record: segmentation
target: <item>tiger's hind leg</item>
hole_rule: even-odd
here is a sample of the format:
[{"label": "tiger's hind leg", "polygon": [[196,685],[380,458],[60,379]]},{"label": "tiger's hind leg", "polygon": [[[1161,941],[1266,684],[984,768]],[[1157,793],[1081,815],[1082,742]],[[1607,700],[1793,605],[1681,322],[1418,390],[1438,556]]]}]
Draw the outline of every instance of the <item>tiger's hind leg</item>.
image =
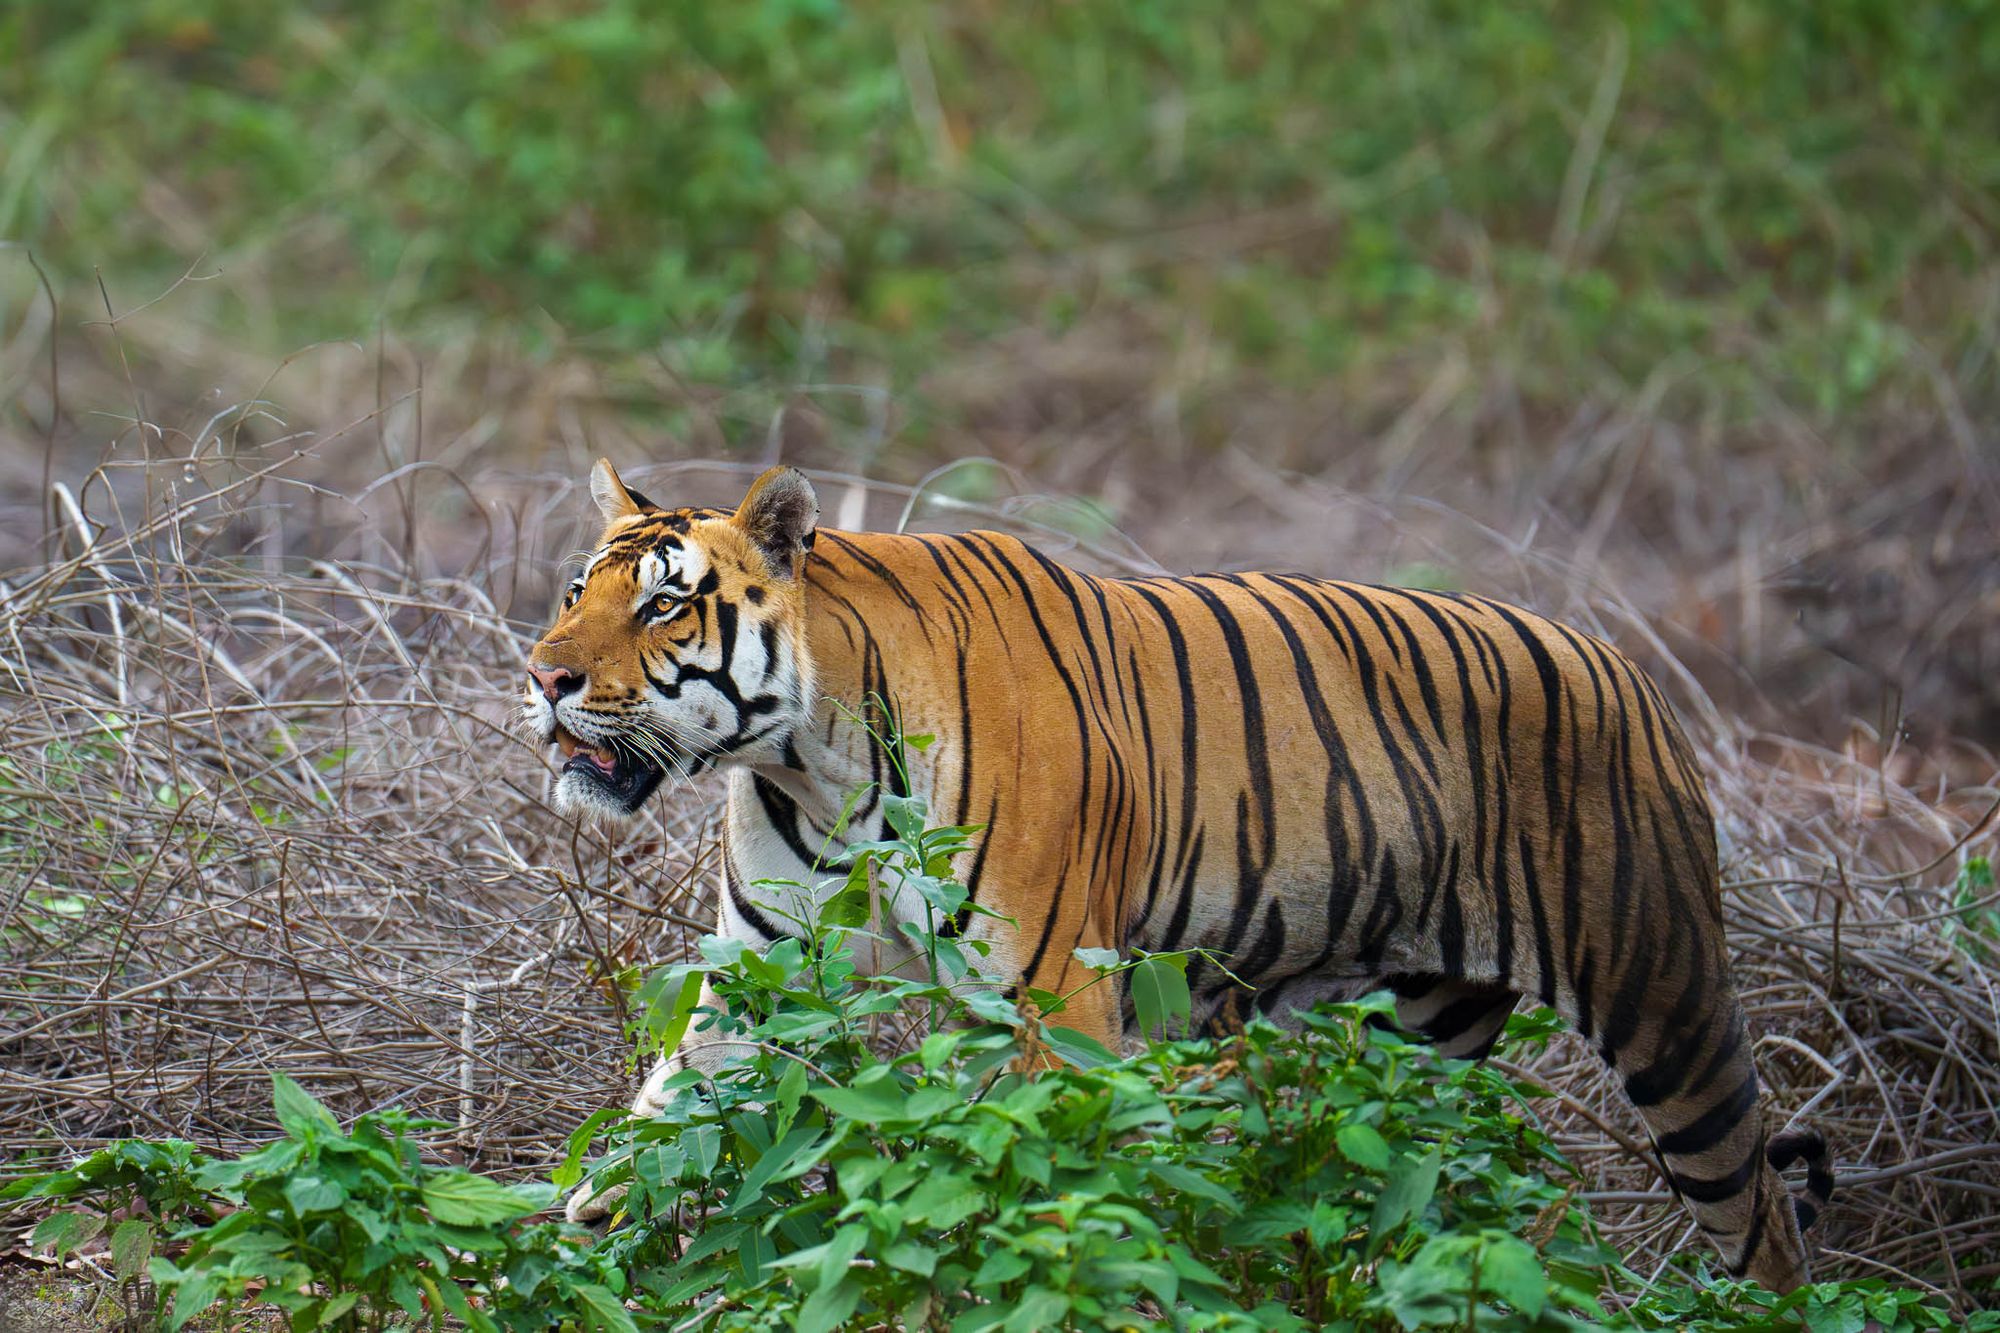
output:
[{"label": "tiger's hind leg", "polygon": [[[1670,1003],[1615,1008],[1600,1038],[1601,1049],[1622,1078],[1626,1095],[1644,1121],[1668,1180],[1735,1275],[1748,1276],[1773,1291],[1786,1292],[1809,1280],[1807,1252],[1802,1232],[1831,1195],[1833,1181],[1824,1142],[1811,1131],[1766,1138],[1756,1075],[1743,1011],[1719,958],[1707,968],[1696,967]],[[1808,1169],[1806,1194],[1794,1200],[1778,1171],[1803,1158]]]},{"label": "tiger's hind leg", "polygon": [[1429,1039],[1443,1056],[1482,1061],[1491,1051],[1520,998],[1518,993],[1499,985],[1417,975],[1401,975],[1389,977],[1385,983],[1396,996],[1396,1020],[1404,1032]]}]

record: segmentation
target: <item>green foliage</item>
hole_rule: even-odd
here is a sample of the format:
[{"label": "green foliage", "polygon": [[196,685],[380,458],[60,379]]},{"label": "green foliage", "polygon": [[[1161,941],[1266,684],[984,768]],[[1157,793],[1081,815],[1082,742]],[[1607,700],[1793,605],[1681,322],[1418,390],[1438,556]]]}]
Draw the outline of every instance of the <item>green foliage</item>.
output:
[{"label": "green foliage", "polygon": [[1642,382],[1666,364],[1696,404],[1777,391],[1795,409],[1829,416],[1920,382],[1926,364],[1911,325],[1941,364],[1980,346],[1976,269],[2000,176],[2000,26],[1991,0],[1496,5],[1450,0],[1391,6],[1297,3],[984,6],[972,22],[946,6],[777,0],[755,5],[353,0],[307,7],[198,0],[101,5],[25,0],[0,13],[0,125],[13,150],[0,178],[0,234],[36,245],[69,271],[172,279],[198,256],[267,273],[285,339],[365,334],[378,312],[406,327],[452,311],[556,326],[612,345],[663,348],[679,373],[710,379],[792,366],[826,343],[907,367],[928,363],[938,341],[1025,323],[1060,334],[1086,306],[1138,309],[1205,332],[1232,356],[1290,378],[1366,369],[1449,338],[1517,348],[1524,383]]},{"label": "green foliage", "polygon": [[[1784,1298],[1698,1273],[1641,1291],[1593,1234],[1572,1173],[1510,1082],[1487,1066],[1444,1060],[1373,1021],[1393,1011],[1386,998],[1320,1010],[1287,1032],[1259,1018],[1230,1036],[1187,1035],[1186,958],[1076,951],[1088,979],[1076,990],[1012,998],[961,928],[972,917],[949,864],[971,831],[930,826],[922,800],[882,796],[891,836],[849,843],[826,884],[761,886],[800,933],[759,951],[720,937],[701,941],[702,961],[660,970],[640,990],[643,1034],[663,1054],[696,1035],[733,1057],[713,1074],[690,1068],[667,1079],[658,1115],[595,1114],[574,1132],[551,1187],[511,1184],[423,1160],[414,1135],[433,1126],[392,1110],[362,1115],[349,1129],[289,1078],[274,1078],[274,1108],[284,1136],[236,1160],[211,1159],[184,1142],[128,1142],[0,1188],[0,1205],[62,1200],[32,1240],[64,1252],[105,1234],[121,1281],[146,1272],[171,1300],[170,1329],[214,1306],[276,1305],[294,1328],[398,1329],[449,1318],[473,1330],[829,1329],[885,1325],[958,1331],[1096,1328],[1421,1330],[1425,1328],[1542,1329],[1859,1330],[1870,1320],[1889,1333],[1954,1326],[1923,1294],[1873,1281],[1811,1287]],[[1141,1023],[1163,1035],[1126,1060],[1059,1023],[1077,994],[1124,975]],[[623,1194],[602,1237],[533,1216],[578,1181]],[[877,936],[869,893],[923,906],[936,927]],[[1556,1026],[1545,1010],[1510,1021],[1510,1043],[1544,1042]],[[887,1043],[876,1029],[900,1015],[915,1028]],[[1957,1325],[1993,1333],[2000,1315]],[[723,1005],[702,1006],[704,979]]]},{"label": "green foliage", "polygon": [[[291,1328],[379,1329],[399,1314],[412,1322],[447,1312],[474,1330],[544,1328],[566,1316],[541,1314],[540,1301],[562,1312],[596,1297],[618,1304],[593,1282],[600,1272],[587,1261],[587,1235],[550,1224],[518,1225],[547,1206],[553,1188],[512,1184],[423,1161],[412,1133],[436,1126],[394,1110],[362,1115],[348,1131],[294,1081],[276,1074],[273,1106],[286,1135],[238,1159],[212,1159],[183,1141],[120,1143],[62,1170],[16,1179],[0,1192],[0,1202],[57,1198],[87,1206],[44,1217],[31,1241],[62,1254],[110,1230],[112,1268],[122,1283],[146,1273],[171,1304],[162,1326],[177,1330],[218,1302],[230,1310],[263,1303],[285,1311]],[[578,1328],[630,1328],[629,1320],[577,1318]]]},{"label": "green foliage", "polygon": [[[1452,1326],[1475,1308],[1488,1328],[1566,1327],[1591,1314],[1607,1253],[1591,1241],[1568,1193],[1544,1175],[1569,1171],[1496,1073],[1464,1063],[1449,1065],[1364,1021],[1379,1008],[1356,1005],[1308,1017],[1297,1035],[1258,1020],[1237,1037],[1160,1042],[1126,1062],[1054,1022],[1073,995],[1033,994],[1040,1017],[1027,1018],[951,939],[910,939],[908,961],[938,961],[919,979],[867,975],[856,963],[855,944],[869,941],[840,892],[827,897],[807,941],[781,940],[760,955],[734,942],[704,941],[705,964],[669,970],[647,991],[652,1031],[672,1031],[689,1020],[689,981],[703,971],[725,1008],[701,1015],[700,1033],[742,1054],[714,1078],[690,1068],[667,1081],[659,1115],[612,1129],[610,1148],[589,1171],[592,1188],[625,1187],[620,1220],[602,1243],[652,1314],[717,1327],[840,1327],[850,1320],[955,1328]],[[922,827],[920,802],[908,798],[888,815],[897,837],[849,847],[889,892],[935,869],[936,831]],[[1099,985],[1116,970],[1143,979],[1156,1027],[1186,1021],[1185,962],[1077,951]],[[886,1059],[867,1038],[867,1018],[913,1009],[930,1016],[921,1040]],[[572,1164],[597,1125],[585,1125],[571,1143]],[[1022,1070],[1053,1055],[1060,1063],[1029,1078]],[[928,885],[944,910],[963,901]]]},{"label": "green foliage", "polygon": [[1923,1291],[1892,1286],[1880,1278],[1806,1286],[1782,1298],[1751,1283],[1701,1274],[1698,1280],[1666,1284],[1650,1289],[1633,1302],[1622,1321],[1624,1327],[1649,1330],[1685,1330],[1689,1333],[1747,1333],[1799,1329],[1814,1333],[1920,1333],[1925,1330],[1955,1329],[1970,1333],[1993,1333],[2000,1328],[2000,1313],[1982,1312],[1962,1319],[1939,1307]]},{"label": "green foliage", "polygon": [[1989,859],[1983,855],[1966,858],[1960,869],[1952,898],[1953,915],[1944,922],[1945,935],[1963,952],[1975,960],[1984,961],[2000,953],[2000,897],[1996,896],[1995,876]]}]

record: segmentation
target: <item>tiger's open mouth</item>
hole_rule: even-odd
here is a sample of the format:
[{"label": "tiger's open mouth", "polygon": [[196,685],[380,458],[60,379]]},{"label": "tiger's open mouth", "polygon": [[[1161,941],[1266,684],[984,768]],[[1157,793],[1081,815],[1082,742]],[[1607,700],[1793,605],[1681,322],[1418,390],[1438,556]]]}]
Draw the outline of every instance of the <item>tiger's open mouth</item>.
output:
[{"label": "tiger's open mouth", "polygon": [[564,758],[559,771],[563,777],[575,775],[630,812],[635,811],[656,788],[666,773],[659,763],[616,746],[594,746],[586,743],[558,725],[552,738]]}]

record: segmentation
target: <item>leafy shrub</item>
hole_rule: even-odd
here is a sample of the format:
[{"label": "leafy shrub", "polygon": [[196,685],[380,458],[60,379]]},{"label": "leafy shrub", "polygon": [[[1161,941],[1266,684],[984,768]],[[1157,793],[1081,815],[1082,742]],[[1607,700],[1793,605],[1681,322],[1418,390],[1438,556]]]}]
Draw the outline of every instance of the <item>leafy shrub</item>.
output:
[{"label": "leafy shrub", "polygon": [[[119,1143],[64,1170],[18,1179],[0,1193],[0,1200],[75,1199],[92,1210],[54,1212],[37,1227],[32,1242],[66,1252],[93,1238],[116,1216],[110,1248],[121,1283],[146,1272],[173,1304],[164,1326],[177,1330],[219,1301],[229,1310],[260,1302],[286,1311],[292,1328],[380,1329],[396,1311],[413,1321],[450,1314],[475,1330],[544,1328],[567,1319],[583,1329],[631,1329],[618,1295],[590,1280],[600,1272],[587,1262],[588,1234],[553,1224],[514,1225],[544,1209],[552,1187],[507,1184],[457,1168],[425,1164],[411,1133],[438,1126],[394,1110],[365,1114],[348,1130],[288,1077],[275,1075],[275,1108],[286,1135],[239,1159],[213,1160],[185,1141]],[[184,1248],[177,1259],[152,1254],[162,1238]]]}]

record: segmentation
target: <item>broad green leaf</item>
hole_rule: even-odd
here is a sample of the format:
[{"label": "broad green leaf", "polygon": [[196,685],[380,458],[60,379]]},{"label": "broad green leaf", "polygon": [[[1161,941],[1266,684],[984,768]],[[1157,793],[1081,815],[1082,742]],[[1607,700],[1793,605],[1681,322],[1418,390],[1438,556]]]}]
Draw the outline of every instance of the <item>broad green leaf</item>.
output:
[{"label": "broad green leaf", "polygon": [[151,1256],[154,1243],[154,1228],[151,1220],[135,1217],[122,1222],[113,1230],[110,1241],[114,1273],[120,1282],[129,1282],[144,1272]]},{"label": "broad green leaf", "polygon": [[1182,955],[1149,955],[1139,960],[1127,974],[1128,989],[1142,1033],[1170,1037],[1183,1033],[1191,1018],[1191,996],[1186,976],[1186,958]]},{"label": "broad green leaf", "polygon": [[954,1172],[929,1174],[902,1202],[910,1221],[923,1222],[938,1230],[947,1230],[979,1210],[985,1202],[985,1196],[967,1176]]},{"label": "broad green leaf", "polygon": [[1014,1309],[1002,1326],[1009,1333],[1039,1333],[1043,1330],[1064,1327],[1071,1310],[1071,1300],[1063,1293],[1039,1286],[1030,1286],[1021,1295]]},{"label": "broad green leaf", "polygon": [[[212,1271],[204,1270],[197,1272],[189,1271],[182,1275],[185,1279],[174,1284],[172,1314],[167,1326],[170,1333],[176,1333],[196,1316],[209,1308],[221,1294],[222,1276]],[[157,1283],[160,1275],[155,1265],[154,1274]]]},{"label": "broad green leaf", "polygon": [[646,1025],[656,1056],[661,1059],[671,1056],[678,1048],[691,1022],[699,1001],[704,978],[701,972],[690,969],[680,978],[677,987],[669,977],[661,988],[662,993],[649,1001],[646,1013]]},{"label": "broad green leaf", "polygon": [[1014,1249],[996,1249],[988,1255],[971,1280],[971,1285],[976,1289],[990,1291],[1027,1273],[1032,1267],[1031,1261],[1024,1255]]},{"label": "broad green leaf", "polygon": [[952,1028],[928,1034],[920,1045],[918,1053],[921,1066],[927,1071],[936,1071],[952,1058],[958,1047],[967,1038],[968,1032],[965,1028]]},{"label": "broad green leaf", "polygon": [[912,843],[918,840],[925,830],[929,806],[923,797],[914,795],[902,796],[884,793],[881,808],[886,819],[899,838]]},{"label": "broad green leaf", "polygon": [[1441,1151],[1435,1149],[1419,1158],[1407,1159],[1390,1174],[1374,1208],[1370,1226],[1372,1249],[1378,1250],[1391,1239],[1394,1232],[1414,1217],[1420,1216],[1435,1192],[1442,1160]]},{"label": "broad green leaf", "polygon": [[309,1131],[338,1132],[338,1123],[330,1111],[287,1075],[273,1073],[274,1108],[281,1125],[293,1138],[304,1138]]},{"label": "broad green leaf", "polygon": [[1531,1320],[1538,1318],[1546,1302],[1548,1280],[1535,1250],[1523,1240],[1512,1236],[1498,1236],[1490,1240],[1479,1253],[1479,1283],[1485,1291],[1504,1300],[1518,1312]]},{"label": "broad green leaf", "polygon": [[30,1238],[30,1248],[39,1249],[44,1246],[53,1246],[56,1257],[61,1258],[73,1249],[86,1243],[102,1231],[105,1221],[102,1215],[93,1213],[62,1212],[50,1215],[37,1224]]},{"label": "broad green leaf", "polygon": [[1147,1164],[1148,1171],[1163,1184],[1178,1192],[1208,1199],[1233,1212],[1240,1208],[1239,1201],[1223,1187],[1196,1171],[1179,1164],[1161,1161],[1152,1161]]},{"label": "broad green leaf", "polygon": [[713,967],[720,969],[734,966],[745,954],[747,946],[743,940],[727,936],[704,936],[697,942],[697,946],[704,959]]},{"label": "broad green leaf", "polygon": [[758,1202],[763,1190],[775,1182],[791,1179],[810,1170],[819,1163],[821,1153],[832,1137],[813,1128],[801,1127],[793,1130],[761,1156],[734,1191],[747,1204]]},{"label": "broad green leaf", "polygon": [[319,1327],[327,1327],[335,1324],[352,1310],[360,1300],[361,1293],[357,1291],[348,1291],[328,1301],[318,1312],[317,1321]]},{"label": "broad green leaf", "polygon": [[1367,1124],[1356,1122],[1342,1125],[1336,1132],[1336,1142],[1342,1155],[1355,1164],[1371,1171],[1386,1171],[1393,1159],[1390,1147],[1379,1131]]},{"label": "broad green leaf", "polygon": [[593,1113],[569,1134],[564,1160],[551,1175],[552,1183],[560,1190],[568,1190],[579,1182],[584,1175],[582,1162],[598,1132],[607,1125],[621,1123],[631,1117],[630,1113],[622,1108],[606,1108]]},{"label": "broad green leaf", "polygon": [[829,1333],[843,1324],[859,1304],[862,1293],[862,1285],[849,1276],[836,1282],[822,1283],[800,1309],[794,1327],[802,1333]]},{"label": "broad green leaf", "polygon": [[511,1186],[458,1168],[437,1174],[421,1186],[421,1194],[426,1208],[439,1222],[456,1225],[477,1226],[508,1222],[539,1212],[548,1201],[544,1193],[522,1186]]},{"label": "broad green leaf", "polygon": [[1115,969],[1122,965],[1123,959],[1120,953],[1114,949],[1094,947],[1079,947],[1073,950],[1073,956],[1088,969],[1095,972],[1103,972]]},{"label": "broad green leaf", "polygon": [[907,1240],[893,1243],[883,1251],[883,1262],[892,1267],[928,1278],[934,1274],[938,1260],[937,1248],[920,1242]]},{"label": "broad green leaf", "polygon": [[848,1119],[870,1124],[905,1117],[907,1104],[906,1094],[893,1078],[889,1066],[879,1065],[863,1072],[850,1086],[812,1089],[808,1095],[825,1105],[830,1112]]},{"label": "broad green leaf", "polygon": [[1023,1021],[1015,1004],[996,990],[973,990],[964,996],[966,1007],[976,1017],[987,1022],[1002,1024],[1011,1027],[1019,1027]]},{"label": "broad green leaf", "polygon": [[1105,1047],[1095,1039],[1075,1029],[1044,1024],[1042,1037],[1052,1052],[1078,1068],[1087,1070],[1118,1063],[1120,1057]]},{"label": "broad green leaf", "polygon": [[338,1183],[316,1176],[300,1176],[287,1181],[283,1193],[294,1214],[301,1217],[308,1213],[326,1211],[339,1208],[346,1198],[346,1192]]}]

